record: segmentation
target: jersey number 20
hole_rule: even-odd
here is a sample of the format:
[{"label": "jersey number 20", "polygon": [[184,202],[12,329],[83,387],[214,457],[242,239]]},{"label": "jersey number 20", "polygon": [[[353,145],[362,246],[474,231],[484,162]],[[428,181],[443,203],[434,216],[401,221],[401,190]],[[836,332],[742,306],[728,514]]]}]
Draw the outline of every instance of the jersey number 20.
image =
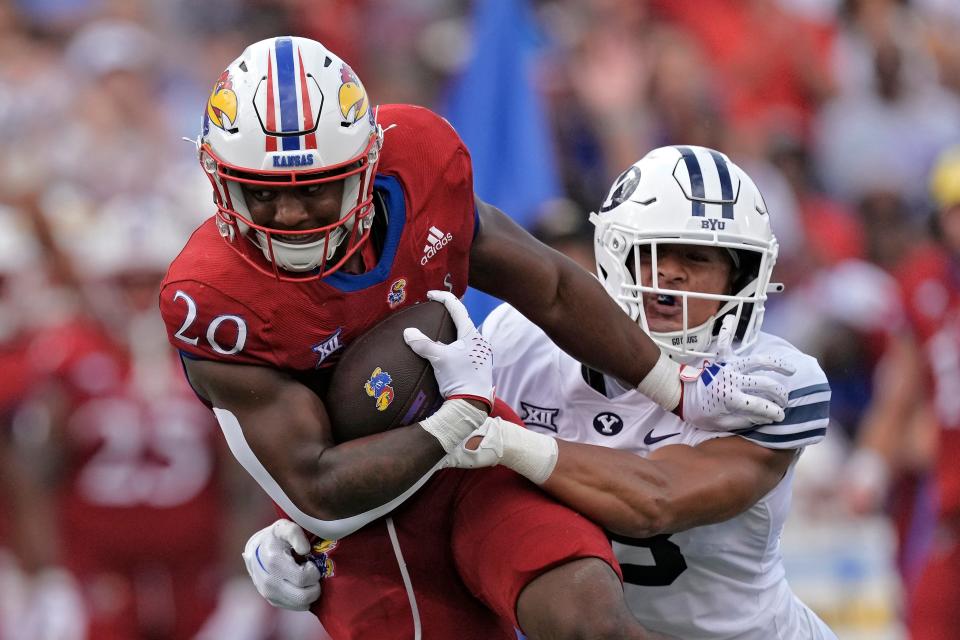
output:
[{"label": "jersey number 20", "polygon": [[[210,322],[205,333],[205,339],[215,352],[225,355],[233,355],[244,349],[247,333],[247,327],[243,318],[235,315],[219,315]],[[193,298],[178,289],[172,299],[176,300],[183,300],[187,307],[187,312],[185,320],[174,336],[178,339],[189,344],[196,346],[200,340],[199,336],[193,337],[188,334],[198,315],[197,305]],[[232,346],[221,345],[216,338],[217,329],[225,322],[235,324],[236,328],[236,340]]]}]

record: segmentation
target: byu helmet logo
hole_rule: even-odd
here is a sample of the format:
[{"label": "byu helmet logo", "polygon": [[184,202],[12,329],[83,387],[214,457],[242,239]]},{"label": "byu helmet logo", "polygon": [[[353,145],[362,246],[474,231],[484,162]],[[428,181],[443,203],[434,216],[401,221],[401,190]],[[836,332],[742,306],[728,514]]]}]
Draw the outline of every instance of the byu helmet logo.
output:
[{"label": "byu helmet logo", "polygon": [[606,200],[601,207],[600,212],[605,212],[617,206],[629,198],[636,189],[639,183],[641,174],[640,169],[635,166],[632,166],[620,175],[614,184]]}]

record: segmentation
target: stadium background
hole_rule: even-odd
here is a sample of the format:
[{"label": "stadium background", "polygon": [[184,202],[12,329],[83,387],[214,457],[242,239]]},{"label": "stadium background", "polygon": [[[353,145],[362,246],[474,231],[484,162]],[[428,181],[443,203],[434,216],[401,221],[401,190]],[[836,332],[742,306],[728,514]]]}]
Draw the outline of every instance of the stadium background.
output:
[{"label": "stadium background", "polygon": [[[151,304],[152,287],[191,229],[212,212],[209,188],[184,137],[195,138],[209,89],[224,67],[251,41],[286,33],[317,38],[354,66],[374,103],[407,102],[431,106],[453,122],[473,153],[477,193],[593,270],[587,213],[599,205],[612,178],[652,147],[678,142],[721,148],[753,176],[767,199],[782,253],[774,276],[788,288],[771,306],[765,327],[819,357],[834,387],[831,434],[802,458],[784,549],[793,588],[846,639],[902,638],[902,599],[931,540],[930,499],[923,480],[936,444],[931,420],[918,420],[897,459],[890,496],[879,495],[880,477],[848,464],[873,398],[877,364],[904,317],[894,274],[905,257],[935,241],[929,222],[935,207],[950,204],[928,189],[939,154],[960,141],[960,4],[950,0],[9,0],[0,4],[0,331],[2,443],[0,447],[0,638],[26,638],[45,626],[55,637],[78,638],[65,566],[79,577],[86,617],[117,615],[143,625],[125,636],[93,630],[90,637],[175,638],[171,617],[208,616],[205,638],[321,638],[309,615],[277,616],[245,586],[239,552],[246,535],[270,520],[269,510],[223,451],[214,426],[184,408],[172,418],[114,411],[117,433],[141,433],[136,443],[104,445],[77,414],[92,401],[112,397],[120,386],[132,406],[186,402]],[[178,575],[173,558],[205,561],[200,587],[177,600],[155,585]],[[182,457],[172,489],[158,479],[185,446],[209,448],[207,457]],[[126,584],[104,558],[126,554],[140,577]],[[170,419],[180,425],[198,422],[199,436],[154,437]],[[470,306],[479,322],[491,303],[471,295]],[[97,463],[99,476],[82,468]]]}]

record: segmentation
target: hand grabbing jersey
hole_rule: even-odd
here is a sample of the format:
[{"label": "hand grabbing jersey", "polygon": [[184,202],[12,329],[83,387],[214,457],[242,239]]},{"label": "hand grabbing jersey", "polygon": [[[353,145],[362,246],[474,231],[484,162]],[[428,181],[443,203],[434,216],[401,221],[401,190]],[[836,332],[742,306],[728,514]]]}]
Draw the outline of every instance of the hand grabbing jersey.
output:
[{"label": "hand grabbing jersey", "polygon": [[788,389],[763,372],[772,372],[787,376],[795,374],[795,368],[780,357],[766,354],[753,354],[742,357],[734,355],[732,348],[735,318],[727,315],[718,334],[718,359],[714,362],[705,361],[701,367],[682,365],[679,373],[682,384],[681,417],[687,422],[701,429],[712,431],[727,431],[783,421],[788,400]]}]

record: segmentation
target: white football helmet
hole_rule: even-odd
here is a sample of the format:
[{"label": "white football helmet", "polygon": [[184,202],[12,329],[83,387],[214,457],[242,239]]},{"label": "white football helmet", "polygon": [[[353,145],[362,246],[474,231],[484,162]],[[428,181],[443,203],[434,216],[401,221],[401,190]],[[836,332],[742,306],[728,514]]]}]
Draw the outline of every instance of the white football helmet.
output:
[{"label": "white football helmet", "polygon": [[[250,45],[219,77],[207,102],[198,144],[201,164],[213,186],[219,232],[236,251],[258,269],[284,280],[308,280],[322,277],[338,269],[367,239],[373,218],[372,191],[383,135],[363,86],[348,64],[314,40],[288,36],[268,39]],[[240,184],[270,187],[285,185],[302,186],[344,179],[340,218],[334,225],[286,233],[253,223]],[[248,254],[251,242],[272,265],[272,270],[265,269]],[[348,250],[335,264],[329,264],[339,246],[346,241]],[[282,275],[280,269],[298,274],[294,277]]]},{"label": "white football helmet", "polygon": [[[737,316],[734,351],[742,351],[756,340],[764,315],[767,292],[783,290],[781,285],[769,283],[778,251],[764,200],[751,178],[723,154],[705,147],[673,146],[654,149],[617,178],[599,213],[591,213],[590,219],[596,227],[594,237],[597,274],[607,291],[642,328],[672,357],[681,361],[717,357],[714,338],[726,314]],[[730,250],[734,265],[732,290],[725,295],[661,288],[657,266],[657,247],[668,243],[714,246]],[[650,332],[642,300],[643,294],[668,297],[682,305],[682,329],[669,332]],[[688,301],[692,298],[722,301],[718,311],[699,326],[691,327],[688,322]],[[652,273],[651,286],[642,286],[632,275],[640,273],[640,252],[649,253]]]}]

